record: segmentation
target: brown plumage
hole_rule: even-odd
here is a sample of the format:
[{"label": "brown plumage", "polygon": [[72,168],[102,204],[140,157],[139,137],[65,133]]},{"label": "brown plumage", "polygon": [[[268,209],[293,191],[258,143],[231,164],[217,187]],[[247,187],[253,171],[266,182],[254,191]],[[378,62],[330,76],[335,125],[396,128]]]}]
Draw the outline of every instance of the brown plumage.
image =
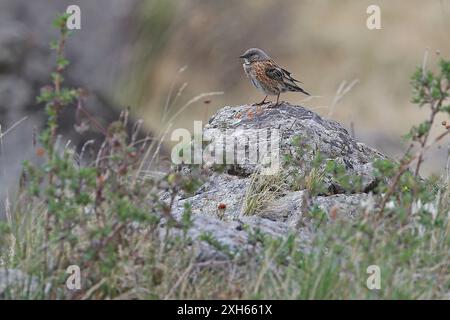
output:
[{"label": "brown plumage", "polygon": [[266,94],[266,97],[258,105],[263,105],[268,95],[277,95],[277,101],[275,105],[276,107],[279,102],[279,97],[281,93],[290,91],[293,92],[300,92],[307,95],[311,95],[296,84],[301,82],[293,78],[290,72],[282,68],[262,50],[255,48],[247,50],[243,55],[239,57],[244,59],[243,67],[245,72],[250,79],[254,86]]}]

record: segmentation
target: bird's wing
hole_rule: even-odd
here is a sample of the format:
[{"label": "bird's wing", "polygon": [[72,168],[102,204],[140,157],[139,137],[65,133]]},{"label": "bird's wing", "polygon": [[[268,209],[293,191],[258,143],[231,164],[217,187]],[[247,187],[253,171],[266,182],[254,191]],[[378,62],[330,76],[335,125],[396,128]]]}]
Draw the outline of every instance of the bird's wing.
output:
[{"label": "bird's wing", "polygon": [[278,81],[282,81],[284,77],[284,73],[281,68],[276,68],[278,67],[270,65],[266,67],[265,71],[266,75],[270,78]]},{"label": "bird's wing", "polygon": [[301,92],[307,95],[309,95],[309,93],[308,93],[298,86],[295,82],[301,82],[295,79],[290,76],[291,73],[280,67],[272,60],[267,63],[265,71],[266,75],[270,78],[274,80],[282,82],[288,89],[290,91],[294,91]]},{"label": "bird's wing", "polygon": [[303,84],[303,82],[294,78],[291,76],[291,72],[290,72],[287,70],[283,68],[281,68],[283,71],[292,81],[297,82]]},{"label": "bird's wing", "polygon": [[275,79],[273,80],[284,81],[290,83],[292,83],[291,82],[295,84],[295,82],[302,83],[302,82],[292,77],[290,72],[285,69],[280,67],[272,60],[267,63],[266,71],[266,75],[270,78]]}]

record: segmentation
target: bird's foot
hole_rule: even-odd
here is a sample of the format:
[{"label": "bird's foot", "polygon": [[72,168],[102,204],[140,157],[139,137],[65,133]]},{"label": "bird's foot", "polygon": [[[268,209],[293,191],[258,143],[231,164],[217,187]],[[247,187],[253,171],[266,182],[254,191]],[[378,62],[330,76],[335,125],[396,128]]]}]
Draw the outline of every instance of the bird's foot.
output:
[{"label": "bird's foot", "polygon": [[283,102],[279,101],[281,102],[273,103],[272,103],[267,107],[270,108],[276,108],[281,106]]},{"label": "bird's foot", "polygon": [[273,102],[269,101],[264,101],[257,103],[253,103],[252,106],[261,106],[266,104],[270,104]]}]

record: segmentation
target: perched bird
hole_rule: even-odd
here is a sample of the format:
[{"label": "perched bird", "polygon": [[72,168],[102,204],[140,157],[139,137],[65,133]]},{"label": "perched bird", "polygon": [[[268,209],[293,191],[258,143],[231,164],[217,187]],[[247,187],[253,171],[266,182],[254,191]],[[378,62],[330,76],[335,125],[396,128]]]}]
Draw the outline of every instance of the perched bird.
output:
[{"label": "perched bird", "polygon": [[275,105],[276,107],[279,103],[279,97],[281,93],[290,91],[295,92],[302,92],[303,94],[310,95],[310,94],[301,88],[295,83],[302,83],[292,77],[290,72],[282,68],[263,51],[257,48],[251,48],[239,57],[244,59],[243,69],[255,87],[261,90],[266,96],[260,103],[256,103],[256,105],[263,105],[268,95],[277,95],[277,101]]}]

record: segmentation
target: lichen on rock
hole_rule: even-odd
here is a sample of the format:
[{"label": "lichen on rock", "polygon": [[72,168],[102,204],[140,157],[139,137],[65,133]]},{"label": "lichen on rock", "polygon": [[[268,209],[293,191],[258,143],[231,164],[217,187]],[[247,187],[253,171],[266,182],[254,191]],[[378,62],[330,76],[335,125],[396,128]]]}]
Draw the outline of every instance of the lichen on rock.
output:
[{"label": "lichen on rock", "polygon": [[[373,163],[378,159],[386,159],[385,155],[357,141],[336,121],[328,120],[305,108],[287,103],[282,103],[279,107],[273,108],[263,107],[258,111],[255,106],[247,105],[233,107],[227,106],[219,110],[204,127],[203,136],[208,142],[208,146],[222,146],[224,137],[234,140],[235,145],[245,146],[245,155],[248,156],[248,148],[256,147],[249,144],[249,133],[265,130],[277,129],[279,134],[279,148],[281,164],[275,177],[263,177],[260,173],[262,163],[249,161],[238,163],[225,163],[225,170],[215,170],[211,164],[207,164],[211,173],[202,188],[192,197],[180,199],[176,202],[174,213],[176,218],[180,218],[186,203],[191,205],[194,223],[189,234],[196,239],[206,230],[230,248],[242,248],[248,239],[247,230],[258,229],[274,237],[282,237],[293,231],[302,240],[302,246],[307,246],[311,233],[305,214],[314,206],[325,212],[329,220],[335,219],[336,215],[345,219],[355,219],[361,211],[361,204],[371,197],[378,180],[373,171]],[[324,175],[320,182],[324,184],[326,191],[322,194],[313,194],[306,188],[294,188],[290,180],[296,174],[300,176],[308,174],[307,169],[314,159],[319,152],[325,161],[333,161],[342,167],[345,175],[356,177],[348,183],[358,181],[360,186],[342,186],[331,177]],[[306,166],[299,166],[282,160],[284,154],[298,155]],[[237,151],[233,146],[228,151],[226,146],[223,153],[234,152],[232,159],[238,159]],[[245,224],[246,230],[238,227]]]}]

